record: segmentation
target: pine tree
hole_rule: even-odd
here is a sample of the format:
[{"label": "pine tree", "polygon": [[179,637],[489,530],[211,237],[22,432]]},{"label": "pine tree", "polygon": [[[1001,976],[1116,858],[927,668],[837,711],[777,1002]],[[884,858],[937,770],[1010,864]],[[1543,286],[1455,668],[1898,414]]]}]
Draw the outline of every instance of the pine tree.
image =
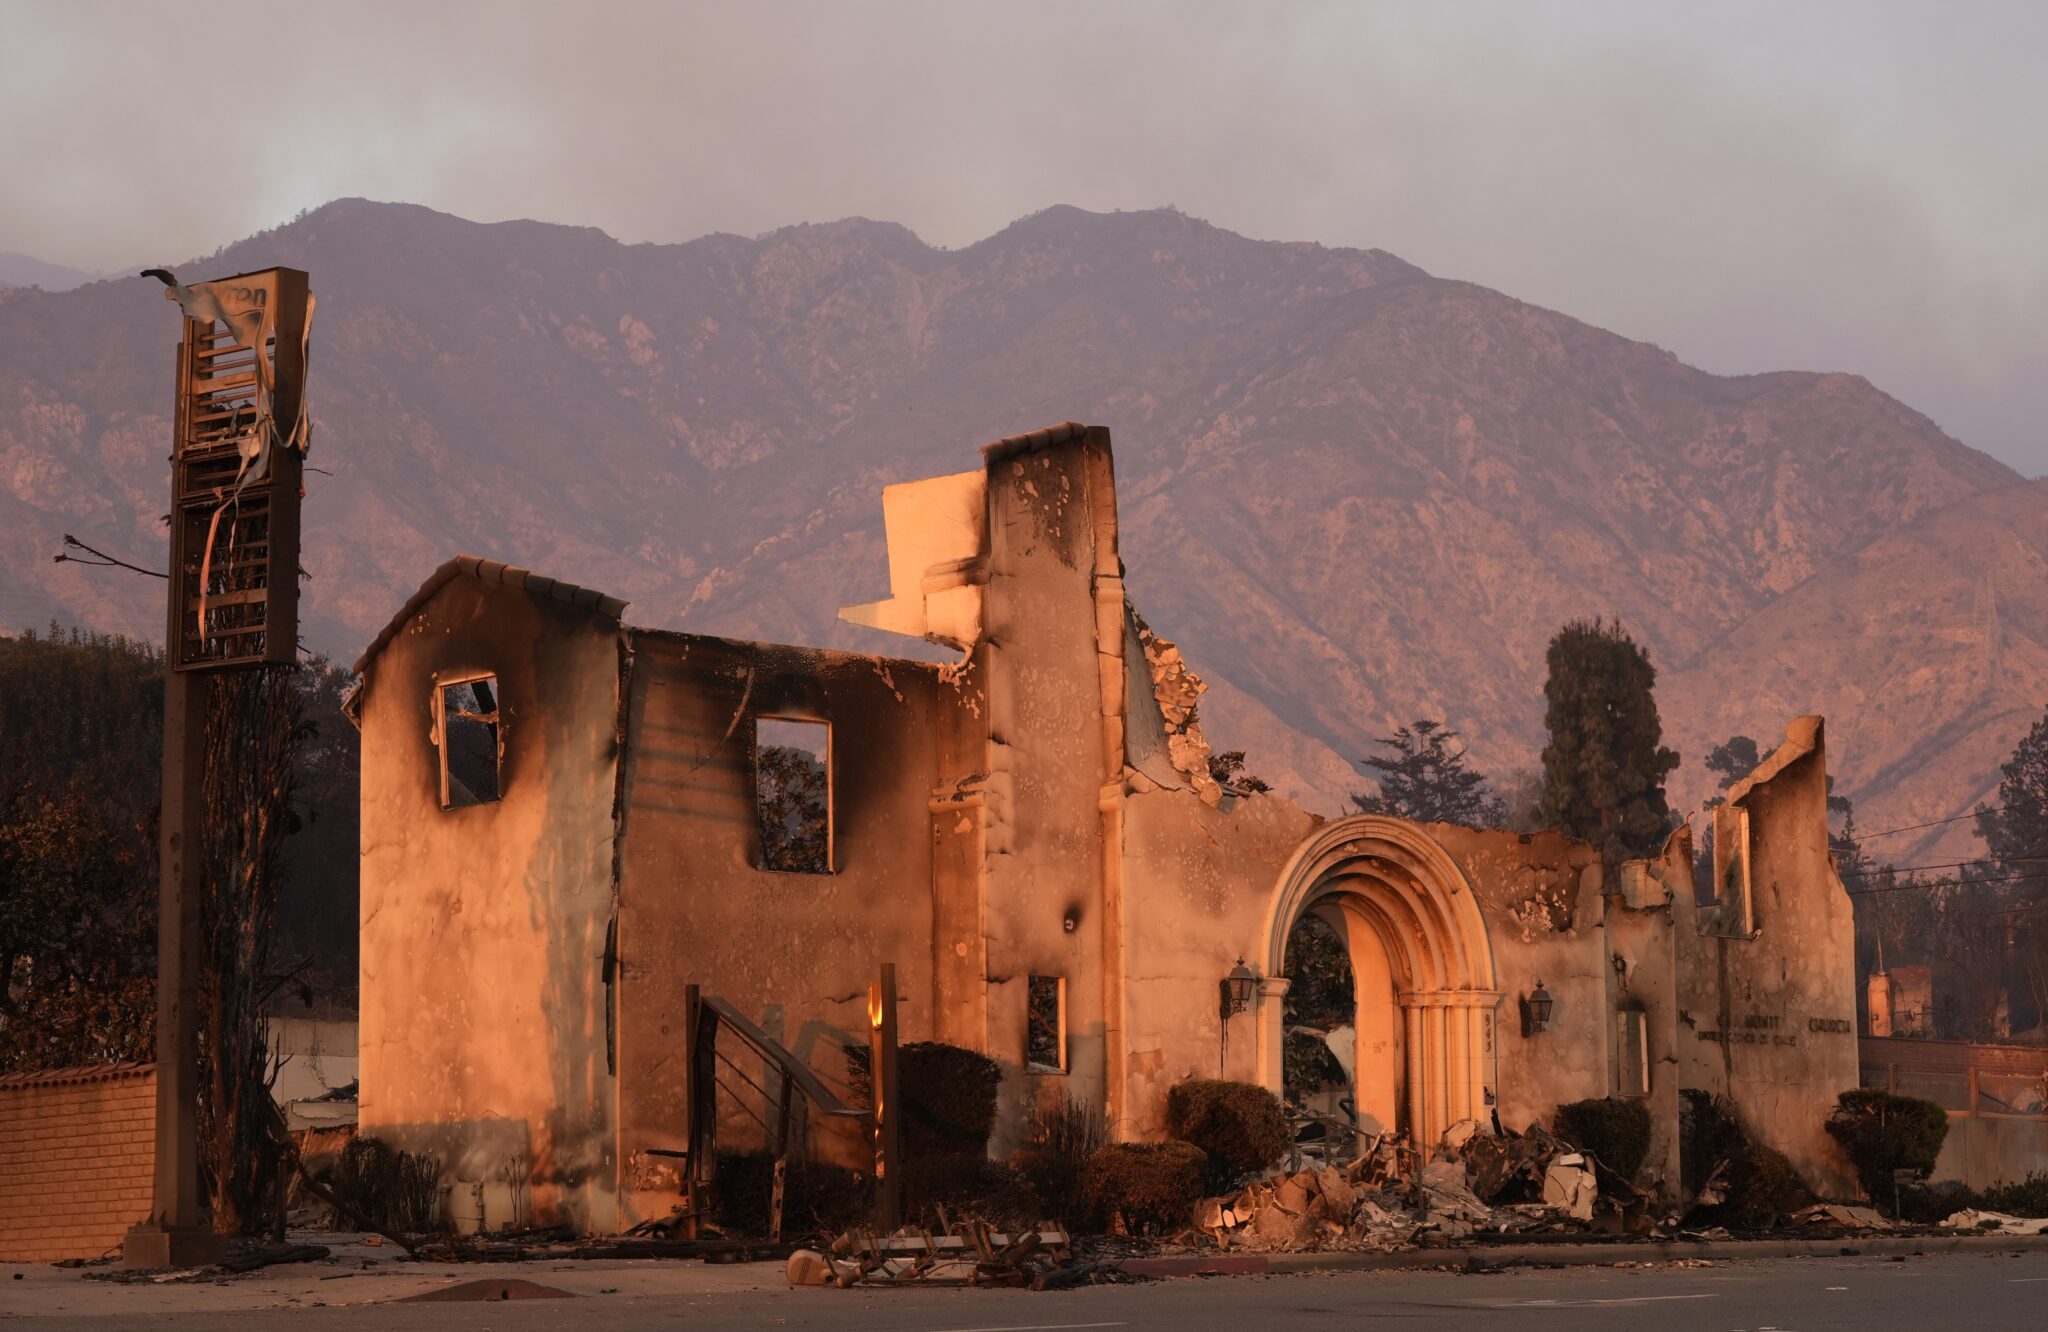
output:
[{"label": "pine tree", "polygon": [[1993,860],[2010,874],[2038,874],[2048,871],[2048,716],[2043,717],[2020,743],[2002,768],[1996,806],[1979,805],[1975,812],[1976,828]]},{"label": "pine tree", "polygon": [[[1705,767],[1718,777],[1717,791],[1725,792],[1737,781],[1746,776],[1760,764],[1759,747],[1754,739],[1745,735],[1736,735],[1711,750],[1703,761]],[[1724,795],[1716,794],[1704,801],[1704,808],[1711,809],[1725,802]]]},{"label": "pine tree", "polygon": [[1493,794],[1485,776],[1467,766],[1467,752],[1462,745],[1452,748],[1460,733],[1446,728],[1440,720],[1421,719],[1376,742],[1390,753],[1362,760],[1362,765],[1378,774],[1378,791],[1353,795],[1352,801],[1362,812],[1387,814],[1423,822],[1450,822],[1476,827],[1500,827],[1506,822],[1506,804]]},{"label": "pine tree", "polygon": [[1568,622],[1550,642],[1546,688],[1548,741],[1543,754],[1545,821],[1600,848],[1608,865],[1629,857],[1654,854],[1673,825],[1663,785],[1665,777],[1679,765],[1679,755],[1661,745],[1661,726],[1653,695],[1655,672],[1646,652],[1618,625],[1595,620]]}]

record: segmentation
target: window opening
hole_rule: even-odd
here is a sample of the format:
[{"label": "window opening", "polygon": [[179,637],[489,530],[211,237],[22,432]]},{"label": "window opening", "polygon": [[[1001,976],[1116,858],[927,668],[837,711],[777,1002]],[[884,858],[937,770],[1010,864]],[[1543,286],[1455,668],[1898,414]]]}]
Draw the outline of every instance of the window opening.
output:
[{"label": "window opening", "polygon": [[452,809],[499,801],[501,794],[501,758],[499,697],[494,674],[439,686],[437,697],[442,808]]},{"label": "window opening", "polygon": [[1702,913],[1703,932],[1740,938],[1753,937],[1756,930],[1751,874],[1749,810],[1725,804],[1714,808],[1712,852],[1715,884],[1714,905]]},{"label": "window opening", "polygon": [[1031,976],[1029,980],[1026,1060],[1032,1072],[1067,1072],[1066,982],[1064,977]]},{"label": "window opening", "polygon": [[830,766],[830,727],[826,723],[766,717],[756,722],[756,803],[762,843],[762,868],[776,871],[821,874],[831,872],[832,808]]}]

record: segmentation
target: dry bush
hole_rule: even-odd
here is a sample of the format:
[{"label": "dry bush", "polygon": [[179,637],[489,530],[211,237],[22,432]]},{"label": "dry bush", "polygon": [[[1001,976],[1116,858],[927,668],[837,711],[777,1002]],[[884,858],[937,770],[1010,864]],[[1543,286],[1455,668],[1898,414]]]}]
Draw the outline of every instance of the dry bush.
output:
[{"label": "dry bush", "polygon": [[1082,1190],[1091,1224],[1107,1227],[1120,1218],[1128,1233],[1172,1233],[1188,1225],[1194,1205],[1203,1194],[1203,1176],[1209,1161],[1203,1151],[1185,1142],[1172,1141],[1148,1144],[1111,1143],[1090,1156],[1082,1173]]}]

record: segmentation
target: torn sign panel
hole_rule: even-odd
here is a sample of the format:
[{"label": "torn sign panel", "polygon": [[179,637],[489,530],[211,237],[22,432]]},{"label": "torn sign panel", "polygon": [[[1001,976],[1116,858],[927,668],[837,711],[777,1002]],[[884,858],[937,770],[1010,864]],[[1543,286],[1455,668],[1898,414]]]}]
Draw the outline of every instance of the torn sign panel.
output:
[{"label": "torn sign panel", "polygon": [[303,457],[309,436],[304,378],[313,298],[300,271],[276,268],[187,286],[166,269],[146,272],[159,280],[186,318],[181,345],[173,497],[178,526],[178,621],[189,628],[180,634],[180,666],[259,658],[286,659],[294,652],[300,471],[283,460]]},{"label": "torn sign panel", "polygon": [[[243,445],[244,483],[261,479],[267,465],[261,449],[272,440],[304,451],[308,444],[306,398],[301,392],[290,423],[282,430],[275,419],[276,371],[272,340],[279,336],[274,272],[184,285],[167,269],[149,269],[142,276],[155,276],[166,285],[166,298],[177,303],[186,317],[210,325],[217,323],[228,328],[236,346],[255,353],[253,368],[257,395],[258,420],[247,436],[253,443]],[[283,330],[282,337],[297,335],[302,366],[308,349],[315,298],[307,293],[304,321],[297,330]]]}]

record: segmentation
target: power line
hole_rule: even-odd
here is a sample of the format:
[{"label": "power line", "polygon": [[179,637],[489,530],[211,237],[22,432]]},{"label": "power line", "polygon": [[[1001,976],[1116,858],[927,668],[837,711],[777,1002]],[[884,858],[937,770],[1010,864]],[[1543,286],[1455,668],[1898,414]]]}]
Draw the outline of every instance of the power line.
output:
[{"label": "power line", "polygon": [[[63,543],[67,550],[54,557],[55,562],[73,562],[92,567],[105,567],[118,568],[158,578],[168,578],[167,574],[142,567],[101,551],[67,533],[63,535]],[[68,553],[73,549],[85,552],[84,556]]]},{"label": "power line", "polygon": [[2001,877],[1928,882],[1922,881],[1910,881],[1882,886],[1844,890],[1851,896],[1871,895],[1899,891],[1932,891],[1946,887],[1959,888],[1981,886],[1992,886],[2014,883],[2048,881],[2048,873]]},{"label": "power line", "polygon": [[[1953,869],[1966,869],[1988,861],[1983,859],[1967,861],[1949,862],[1905,866],[1885,865],[1866,870],[1850,872],[1839,877],[1870,877],[1887,873],[1910,873],[1919,871]],[[2000,859],[1997,863],[2006,864],[2048,861],[2048,856],[2020,856]]]},{"label": "power line", "polygon": [[1869,833],[1857,832],[1856,837],[1857,842],[1906,832],[1916,831],[1974,818],[1980,813],[1998,813],[2026,806],[2030,802],[2014,802],[1937,820]]}]

